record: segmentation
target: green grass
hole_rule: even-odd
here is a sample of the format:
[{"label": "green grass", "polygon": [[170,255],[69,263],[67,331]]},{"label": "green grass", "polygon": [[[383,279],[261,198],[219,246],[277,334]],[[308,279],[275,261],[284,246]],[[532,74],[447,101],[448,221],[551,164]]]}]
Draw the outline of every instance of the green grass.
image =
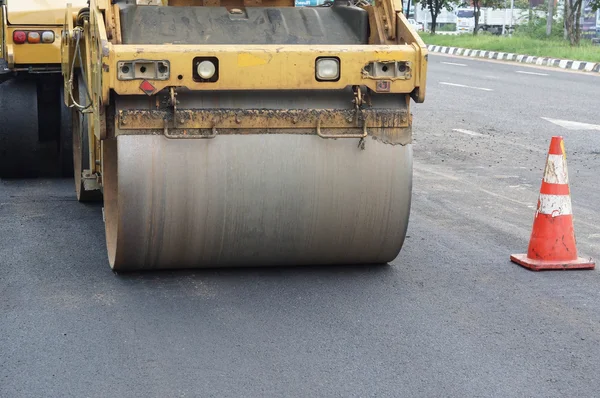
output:
[{"label": "green grass", "polygon": [[484,50],[504,52],[554,58],[593,62],[600,62],[600,46],[594,46],[590,42],[583,40],[579,47],[571,47],[568,42],[561,39],[537,39],[521,36],[505,37],[486,34],[474,36],[472,34],[454,35],[433,35],[426,33],[419,34],[426,44]]}]

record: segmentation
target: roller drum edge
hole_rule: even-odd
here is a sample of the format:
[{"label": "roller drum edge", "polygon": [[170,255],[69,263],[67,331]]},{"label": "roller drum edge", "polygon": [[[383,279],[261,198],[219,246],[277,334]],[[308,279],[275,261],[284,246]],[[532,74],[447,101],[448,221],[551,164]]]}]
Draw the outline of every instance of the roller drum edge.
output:
[{"label": "roller drum edge", "polygon": [[345,264],[382,264],[394,260],[400,252],[406,233],[410,211],[412,182],[412,145],[389,145],[367,137],[364,151],[359,148],[357,139],[323,139],[313,135],[221,135],[213,139],[170,140],[162,136],[122,136],[104,142],[104,193],[107,246],[110,265],[114,270],[140,270],[144,269]]}]

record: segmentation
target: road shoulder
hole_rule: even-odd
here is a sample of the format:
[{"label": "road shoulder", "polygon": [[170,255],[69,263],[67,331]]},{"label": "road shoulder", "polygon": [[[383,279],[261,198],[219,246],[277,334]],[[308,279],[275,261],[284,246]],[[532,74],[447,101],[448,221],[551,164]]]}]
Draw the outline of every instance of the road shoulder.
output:
[{"label": "road shoulder", "polygon": [[583,72],[587,72],[600,76],[600,63],[542,57],[512,53],[484,50],[477,50],[453,47],[434,45],[427,45],[428,51],[432,53],[482,60],[492,60],[507,63],[515,63],[549,68],[553,69]]}]

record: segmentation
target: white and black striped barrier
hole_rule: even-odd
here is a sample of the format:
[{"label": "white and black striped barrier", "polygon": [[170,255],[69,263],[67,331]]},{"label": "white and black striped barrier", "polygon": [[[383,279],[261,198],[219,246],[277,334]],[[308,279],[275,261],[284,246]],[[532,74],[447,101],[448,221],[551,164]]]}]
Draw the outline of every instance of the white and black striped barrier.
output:
[{"label": "white and black striped barrier", "polygon": [[543,66],[556,67],[564,69],[585,71],[590,72],[600,73],[600,63],[571,60],[550,58],[551,57],[542,57],[502,52],[483,50],[476,50],[452,47],[432,45],[428,45],[428,50],[433,53],[439,53],[477,58],[485,58],[489,59],[510,61],[522,63],[533,64]]}]

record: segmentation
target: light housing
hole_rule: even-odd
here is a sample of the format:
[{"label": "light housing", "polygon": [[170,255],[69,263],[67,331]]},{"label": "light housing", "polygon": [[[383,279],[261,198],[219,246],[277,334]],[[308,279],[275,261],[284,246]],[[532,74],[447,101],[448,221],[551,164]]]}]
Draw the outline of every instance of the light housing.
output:
[{"label": "light housing", "polygon": [[34,30],[30,31],[26,30],[18,30],[13,32],[13,44],[27,44],[25,43],[33,44],[41,44],[39,43],[47,44],[51,44],[55,42],[55,33],[52,31],[38,31]]},{"label": "light housing", "polygon": [[41,39],[42,43],[48,43],[46,44],[53,43],[55,40],[55,35],[53,31],[44,31],[41,36]]},{"label": "light housing", "polygon": [[219,77],[219,62],[218,58],[214,57],[197,57],[193,59],[192,67],[193,67],[192,71],[193,81],[200,82],[204,83],[209,82],[214,82],[218,81]]},{"label": "light housing", "polygon": [[339,58],[335,57],[321,57],[317,59],[315,65],[315,76],[318,81],[338,81],[341,75],[340,64]]},{"label": "light housing", "polygon": [[39,33],[35,31],[29,31],[27,35],[27,39],[28,43],[32,44],[36,44],[41,42],[41,37]]},{"label": "light housing", "polygon": [[117,64],[117,76],[118,80],[168,80],[170,77],[170,63],[166,60],[136,60],[134,61],[119,61]]},{"label": "light housing", "polygon": [[213,77],[216,72],[216,66],[209,60],[205,60],[201,62],[200,62],[197,67],[197,72],[199,76],[203,79],[207,80]]},{"label": "light housing", "polygon": [[13,42],[16,44],[24,44],[27,40],[27,33],[24,31],[14,31],[13,34]]},{"label": "light housing", "polygon": [[363,67],[363,76],[374,79],[397,80],[395,79],[406,80],[412,77],[411,61],[390,61],[388,62],[371,62]]}]

